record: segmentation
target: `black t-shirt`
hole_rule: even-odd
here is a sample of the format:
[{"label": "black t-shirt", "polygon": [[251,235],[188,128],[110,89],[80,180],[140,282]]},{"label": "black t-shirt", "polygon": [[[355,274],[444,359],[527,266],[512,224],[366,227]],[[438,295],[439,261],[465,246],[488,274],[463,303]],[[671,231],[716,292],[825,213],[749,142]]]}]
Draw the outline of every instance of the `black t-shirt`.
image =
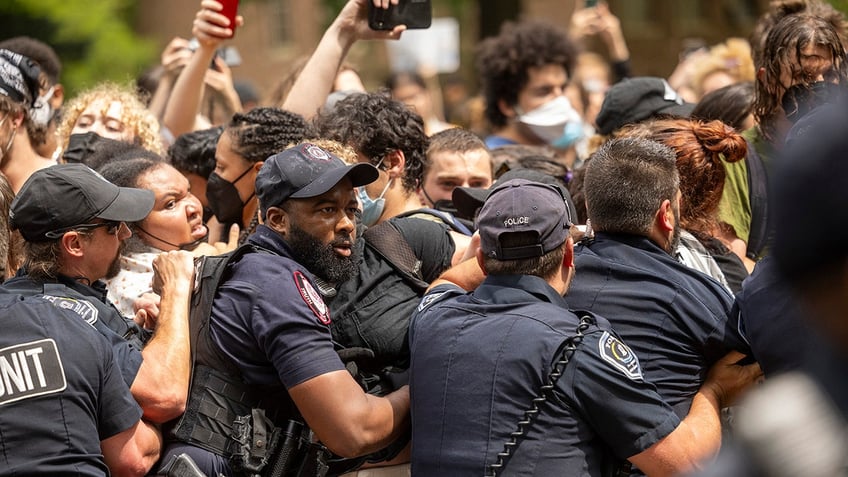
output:
[{"label": "black t-shirt", "polygon": [[[421,297],[421,293],[390,263],[365,242],[360,233],[355,245],[360,253],[359,274],[347,281],[337,285],[334,296],[323,296],[333,318],[331,326],[334,339],[345,347],[365,347],[373,350],[382,364],[403,365],[408,358],[407,330],[410,317]],[[416,256],[421,261],[420,270],[424,281],[431,282],[449,267],[455,248],[447,226],[437,222],[410,217],[390,219],[391,223],[397,228]]]}]

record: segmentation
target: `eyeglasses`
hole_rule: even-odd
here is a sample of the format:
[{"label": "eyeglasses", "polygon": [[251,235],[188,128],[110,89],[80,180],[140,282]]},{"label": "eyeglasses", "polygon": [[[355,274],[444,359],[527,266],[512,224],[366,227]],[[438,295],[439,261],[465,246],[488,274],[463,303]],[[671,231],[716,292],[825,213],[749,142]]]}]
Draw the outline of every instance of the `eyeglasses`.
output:
[{"label": "eyeglasses", "polygon": [[105,222],[97,223],[81,224],[59,230],[46,232],[44,235],[48,238],[55,239],[61,238],[64,234],[70,231],[91,231],[101,227],[106,227],[107,234],[113,235],[117,235],[122,227],[125,223],[120,221],[103,221]]}]

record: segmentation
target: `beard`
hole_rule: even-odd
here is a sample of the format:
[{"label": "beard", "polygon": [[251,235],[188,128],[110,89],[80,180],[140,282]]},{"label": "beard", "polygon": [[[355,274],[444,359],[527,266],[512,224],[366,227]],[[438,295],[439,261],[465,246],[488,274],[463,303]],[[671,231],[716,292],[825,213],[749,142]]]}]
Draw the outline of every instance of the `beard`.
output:
[{"label": "beard", "polygon": [[110,279],[116,277],[121,270],[121,258],[126,248],[126,241],[122,241],[114,259],[110,264],[105,276],[106,279]]},{"label": "beard", "polygon": [[351,235],[339,235],[335,241],[325,244],[316,237],[292,223],[286,241],[291,249],[294,259],[317,277],[330,283],[335,284],[346,281],[358,273],[358,253],[355,248],[351,247],[351,256],[345,257],[338,254],[333,250],[333,246],[340,245],[344,242],[353,243]]}]

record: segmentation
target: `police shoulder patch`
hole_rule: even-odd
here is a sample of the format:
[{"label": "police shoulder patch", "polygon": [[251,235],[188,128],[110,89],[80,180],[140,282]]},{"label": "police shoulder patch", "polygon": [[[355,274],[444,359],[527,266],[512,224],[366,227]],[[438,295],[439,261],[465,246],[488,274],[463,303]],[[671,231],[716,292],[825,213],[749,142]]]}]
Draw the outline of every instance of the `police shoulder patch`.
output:
[{"label": "police shoulder patch", "polygon": [[91,303],[85,300],[63,297],[47,295],[42,295],[42,297],[48,300],[57,308],[69,310],[83,318],[89,325],[94,326],[98,319],[98,309]]},{"label": "police shoulder patch", "polygon": [[435,302],[447,292],[443,291],[444,292],[433,293],[425,295],[422,299],[417,308],[417,312],[421,312]]},{"label": "police shoulder patch", "polygon": [[293,276],[295,284],[303,300],[318,319],[321,324],[330,325],[331,321],[329,310],[320,295],[301,271],[294,271]]},{"label": "police shoulder patch", "polygon": [[622,372],[630,379],[636,381],[641,381],[643,378],[639,361],[637,357],[628,346],[615,336],[608,332],[604,331],[599,341],[599,352],[603,360]]}]

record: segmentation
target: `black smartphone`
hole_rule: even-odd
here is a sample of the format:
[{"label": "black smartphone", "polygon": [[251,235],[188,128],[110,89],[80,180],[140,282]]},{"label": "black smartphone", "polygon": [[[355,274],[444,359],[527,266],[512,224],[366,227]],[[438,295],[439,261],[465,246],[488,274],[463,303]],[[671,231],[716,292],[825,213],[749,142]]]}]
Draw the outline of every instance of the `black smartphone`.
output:
[{"label": "black smartphone", "polygon": [[391,5],[386,9],[375,7],[372,1],[368,0],[369,10],[369,27],[374,30],[391,30],[398,25],[406,25],[407,29],[426,29],[430,27],[432,22],[432,5],[430,0],[400,0],[397,5]]}]

